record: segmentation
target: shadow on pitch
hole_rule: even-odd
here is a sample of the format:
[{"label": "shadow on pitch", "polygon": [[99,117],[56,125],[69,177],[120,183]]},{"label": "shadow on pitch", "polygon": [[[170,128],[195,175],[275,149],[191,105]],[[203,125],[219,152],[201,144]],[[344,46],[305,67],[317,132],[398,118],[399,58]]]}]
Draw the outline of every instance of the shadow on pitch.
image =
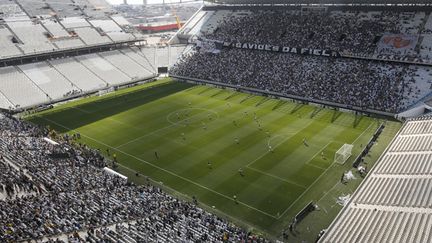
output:
[{"label": "shadow on pitch", "polygon": [[[154,101],[178,92],[183,91],[191,87],[193,85],[182,83],[178,83],[176,82],[162,85],[158,87],[149,88],[136,91],[83,104],[58,110],[42,115],[42,118],[34,117],[29,120],[40,124],[41,123],[46,123],[57,130],[59,132],[63,133],[92,123],[117,114],[140,106]],[[49,122],[49,119],[67,127],[68,129]]]}]

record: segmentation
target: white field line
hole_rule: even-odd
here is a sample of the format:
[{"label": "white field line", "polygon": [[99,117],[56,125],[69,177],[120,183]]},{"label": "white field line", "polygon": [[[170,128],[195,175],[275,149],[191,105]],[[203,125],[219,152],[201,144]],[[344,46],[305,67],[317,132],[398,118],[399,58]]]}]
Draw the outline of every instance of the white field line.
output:
[{"label": "white field line", "polygon": [[311,164],[305,164],[307,165],[321,170],[325,170],[326,168],[319,166]]},{"label": "white field line", "polygon": [[337,186],[340,184],[340,181],[339,181],[330,189],[316,202],[317,204],[331,191]]},{"label": "white field line", "polygon": [[[120,124],[131,128],[136,130],[140,130],[139,129],[135,127],[121,121],[114,119],[110,117],[106,117],[108,118],[104,118],[104,119]],[[92,114],[96,112],[98,111],[92,112],[88,111],[84,109],[76,107],[72,107],[70,108],[75,109],[84,113],[88,114]]]},{"label": "white field line", "polygon": [[[182,141],[178,141],[175,139],[169,139],[164,136],[162,136],[157,134],[154,136],[156,136],[168,142],[169,143],[173,143],[177,144],[181,146],[189,147],[197,150],[198,150],[202,149],[194,145],[186,143],[180,142]],[[143,153],[141,154],[137,155],[140,156],[147,154],[148,153]],[[211,153],[206,153],[209,154]]]},{"label": "white field line", "polygon": [[[136,141],[141,140],[141,139],[152,135],[159,132],[160,131],[182,124],[177,123],[173,123],[169,121],[167,121],[171,123],[172,124],[155,130],[149,133],[147,133],[143,135],[131,140],[116,147],[117,149],[123,147]],[[194,115],[193,115],[186,119],[182,120],[182,122],[185,121],[187,121],[201,114],[202,113],[198,113]],[[211,111],[217,114],[218,114],[217,112],[213,111]],[[209,109],[208,111],[210,111]]]},{"label": "white field line", "polygon": [[316,183],[332,166],[336,163],[334,161],[318,178],[304,191],[303,192],[287,209],[280,215],[278,219],[282,217],[289,209],[291,209],[294,204],[304,196]]},{"label": "white field line", "polygon": [[[280,142],[276,144],[273,148],[274,149],[275,149],[282,144],[297,134],[303,130],[304,130],[304,128],[302,129],[297,130],[297,132],[291,134],[284,139]],[[245,166],[246,167],[248,168],[249,167],[254,163],[262,158],[267,155],[270,151],[267,151],[265,152],[254,160]],[[314,121],[310,121],[305,127],[306,127],[312,123]]]},{"label": "white field line", "polygon": [[[226,213],[215,207],[211,206],[207,204],[202,204],[206,206],[204,207],[210,208],[206,210],[210,212],[212,211],[216,211],[219,214],[223,215],[227,218],[234,222],[238,221],[247,226],[250,228],[254,228],[259,229],[264,232],[267,231],[255,225],[251,225],[251,224],[240,219],[230,215]],[[194,199],[189,195],[183,193],[165,185],[162,185],[166,188],[170,188],[168,189],[171,190],[175,192],[179,195],[180,195],[184,198],[188,198],[190,200]],[[118,164],[119,166],[124,168],[134,173],[137,173],[143,176],[147,176],[143,174],[138,172],[135,170],[130,168],[130,167],[120,164]],[[155,183],[160,183],[150,178],[148,179],[152,181]]]},{"label": "white field line", "polygon": [[[284,211],[278,218],[279,219],[290,209],[292,208],[294,204],[308,192],[317,182],[322,176],[326,174],[329,169],[335,164],[335,160],[322,174],[318,177],[317,178],[301,195]],[[353,143],[357,141],[359,137],[361,137],[364,133],[365,131],[369,129],[369,127],[373,124],[371,123],[368,128],[365,129],[357,138]]]},{"label": "white field line", "polygon": [[268,139],[267,145],[268,147],[272,144],[270,142],[274,139],[278,137],[279,137],[283,136],[280,134],[278,134]]},{"label": "white field line", "polygon": [[88,114],[89,114],[93,113],[84,109],[73,106],[70,108],[75,109],[82,112]]},{"label": "white field line", "polygon": [[158,132],[169,128],[178,125],[176,124],[172,124],[167,126],[166,126],[155,130],[149,133],[147,133],[144,135],[138,137],[122,144],[116,147],[115,148],[115,149],[119,149],[119,148],[123,147],[132,143],[148,136],[150,136]]},{"label": "white field line", "polygon": [[319,207],[322,209],[323,209],[323,211],[327,214],[328,214],[327,210],[323,207]]},{"label": "white field line", "polygon": [[291,181],[289,181],[280,177],[270,174],[254,168],[253,167],[249,167],[247,168],[253,170],[257,172],[268,176],[285,182],[291,184],[295,185],[304,189],[306,189],[306,187],[304,186]]},{"label": "white field line", "polygon": [[314,158],[320,154],[320,152],[325,151],[323,150],[333,142],[335,141],[330,141],[318,151],[317,150],[317,154],[316,152],[311,159],[305,163],[307,165],[318,168],[324,170],[326,170],[326,168],[319,166],[311,164],[310,165],[311,160],[312,162]]},{"label": "white field line", "polygon": [[[227,199],[231,201],[236,201],[231,197],[227,196],[214,190],[202,185],[191,180],[176,174],[176,173],[170,171],[137,157],[133,155],[116,148],[104,143],[103,142],[93,138],[84,134],[81,134],[82,136],[94,141],[100,144],[110,148],[130,157],[135,159],[150,166],[160,170],[169,174],[176,177],[202,188],[214,193]],[[279,218],[275,216],[256,208],[238,200],[237,201],[238,203],[249,208],[275,219]],[[40,117],[43,119],[55,124],[68,130],[76,132],[76,130],[67,127],[54,121],[44,117]]]},{"label": "white field line", "polygon": [[358,141],[357,140],[361,138],[364,133],[368,130],[369,130],[369,129],[373,124],[373,122],[371,122],[371,123],[357,138],[351,143],[354,144]]}]

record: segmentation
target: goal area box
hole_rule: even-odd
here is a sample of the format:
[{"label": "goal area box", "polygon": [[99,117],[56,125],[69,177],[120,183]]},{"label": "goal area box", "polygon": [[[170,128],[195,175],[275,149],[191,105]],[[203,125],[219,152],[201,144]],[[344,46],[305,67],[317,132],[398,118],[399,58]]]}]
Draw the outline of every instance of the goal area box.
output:
[{"label": "goal area box", "polygon": [[334,162],[340,164],[344,164],[349,158],[352,154],[353,145],[351,144],[344,144],[340,149],[336,151],[335,155]]}]

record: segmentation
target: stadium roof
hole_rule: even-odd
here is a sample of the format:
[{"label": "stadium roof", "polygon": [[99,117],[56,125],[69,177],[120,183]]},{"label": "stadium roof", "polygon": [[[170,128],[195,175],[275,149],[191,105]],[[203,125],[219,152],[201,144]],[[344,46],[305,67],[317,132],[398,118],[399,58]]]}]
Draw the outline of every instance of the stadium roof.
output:
[{"label": "stadium roof", "polygon": [[330,5],[432,5],[431,0],[205,0],[209,2],[221,4],[255,4],[260,5],[267,4],[265,5],[277,4],[296,5],[307,4]]}]

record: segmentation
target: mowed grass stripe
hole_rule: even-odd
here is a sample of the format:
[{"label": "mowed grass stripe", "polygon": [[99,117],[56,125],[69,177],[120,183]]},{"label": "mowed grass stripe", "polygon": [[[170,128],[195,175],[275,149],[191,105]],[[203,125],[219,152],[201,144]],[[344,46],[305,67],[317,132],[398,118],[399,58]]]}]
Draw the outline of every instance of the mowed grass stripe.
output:
[{"label": "mowed grass stripe", "polygon": [[[76,119],[70,119],[72,114],[76,114],[77,110],[69,108],[57,110],[51,113],[46,113],[43,115],[50,119],[54,119],[70,128],[76,128],[96,122],[115,115],[132,109],[159,99],[168,95],[182,91],[191,86],[177,83],[167,83],[158,88],[154,88],[150,90],[142,90],[132,94],[131,96],[118,96],[108,99],[102,101],[102,103],[97,102],[93,103],[87,103],[78,107],[91,113],[92,114],[84,113],[78,117],[73,117]],[[66,132],[65,128],[59,128],[59,131]],[[94,108],[98,111],[91,112]]]},{"label": "mowed grass stripe", "polygon": [[[142,130],[135,138],[130,138],[126,141],[124,141],[115,147],[121,148],[126,146],[135,142],[140,142],[140,140],[150,136],[155,133],[161,133],[163,129],[168,131],[177,129],[181,126],[181,121],[188,121],[192,122],[203,113],[207,113],[206,110],[211,111],[211,108],[206,108],[203,110],[196,110],[201,109],[194,106],[188,106],[188,103],[184,104],[189,108],[185,108],[177,103],[169,100],[165,102],[166,106],[154,113],[150,113],[146,118],[145,122],[141,122],[140,126],[135,128],[142,129]],[[178,121],[180,123],[175,125],[176,119],[176,115],[177,111],[188,109],[195,112],[196,114],[191,115],[188,117]],[[212,107],[218,105],[218,101],[208,100],[195,100],[194,103],[199,103],[206,107]],[[128,116],[123,116],[123,120],[129,121],[131,118]],[[168,121],[171,114],[174,118],[173,122]],[[159,104],[155,104],[153,107],[158,107]],[[217,109],[213,111],[218,112]],[[143,111],[146,113],[146,110]]]},{"label": "mowed grass stripe", "polygon": [[[171,158],[170,156],[167,156]],[[161,163],[159,163],[159,166]],[[177,166],[177,167],[179,167]],[[141,145],[140,145],[141,146]],[[173,161],[174,161],[174,160]],[[236,171],[236,170],[235,171]],[[235,172],[236,173],[236,172]],[[268,187],[267,188],[268,188]]]},{"label": "mowed grass stripe", "polygon": [[[101,141],[94,138],[90,137],[85,134],[80,134],[84,137],[113,150],[130,157],[140,162],[148,165],[169,174],[173,176],[183,180],[210,191],[229,200],[233,201],[233,198],[206,187],[193,181],[176,174],[163,168],[153,164],[153,163],[146,161],[138,157],[111,146]],[[237,202],[249,208],[253,209],[270,217],[275,218],[275,216],[253,207],[243,202],[239,201]],[[45,118],[41,118],[44,119],[50,123],[54,124],[58,126],[73,132],[78,132],[59,123],[44,117]]]},{"label": "mowed grass stripe", "polygon": [[[188,171],[191,171],[190,167],[191,169],[196,168],[196,171],[201,172],[203,171],[202,169],[203,167],[206,168],[206,162],[202,163],[201,169],[200,166],[195,166],[193,163],[193,161],[183,161],[185,162],[184,164],[182,160],[181,162],[183,165],[184,167],[185,163],[187,165],[191,165],[186,168]],[[163,156],[171,159],[173,156],[169,154]],[[196,152],[197,155],[192,156],[192,157],[196,158],[201,152],[197,151],[199,152]],[[233,171],[236,175],[238,167],[234,169],[230,171]],[[164,162],[160,161],[159,160],[158,165],[164,165]],[[173,168],[182,168],[182,166],[178,165],[177,165]],[[183,176],[190,176],[190,174],[180,174]],[[233,139],[229,139],[229,143],[233,143]],[[227,154],[224,152],[219,152],[216,154]],[[230,162],[224,158],[222,158],[221,161],[226,161]],[[216,144],[223,144],[218,142],[217,142]],[[174,154],[177,154],[177,151],[175,151]],[[155,155],[151,155],[153,159],[154,156]],[[172,161],[176,161],[174,158]],[[195,161],[200,161],[196,159],[195,159]],[[208,173],[204,171],[204,173],[206,174]],[[247,138],[246,141],[249,141]],[[227,164],[231,164],[233,163],[229,163]]]},{"label": "mowed grass stripe", "polygon": [[[305,168],[305,165],[301,161],[307,162],[312,159],[318,151],[322,150],[325,145],[329,142],[338,143],[339,148],[344,143],[344,140],[337,136],[343,136],[346,140],[350,137],[350,128],[341,129],[318,122],[319,123],[314,123],[303,133],[299,133],[298,135],[287,141],[285,146],[279,146],[287,149],[277,153],[268,154],[269,158],[263,158],[255,163],[254,163],[253,167],[282,177],[285,176],[298,176],[298,178],[304,178],[300,172],[303,170],[310,171],[314,171],[313,169]],[[326,157],[332,157],[334,151],[328,149],[325,151]],[[303,144],[303,138],[307,138],[308,147]],[[281,171],[290,171],[289,174],[281,174]],[[272,164],[265,162],[269,160],[274,161]],[[358,136],[356,132],[351,136]],[[345,140],[345,142],[349,143],[349,141]]]},{"label": "mowed grass stripe", "polygon": [[[144,178],[135,176],[130,170],[136,170],[173,189],[190,196],[195,196],[199,201],[241,220],[277,235],[285,224],[309,200],[315,200],[313,195],[316,190],[325,191],[334,186],[333,179],[338,180],[342,166],[338,165],[331,166],[334,152],[344,143],[350,143],[372,123],[372,119],[313,106],[284,101],[205,86],[192,86],[180,83],[170,83],[159,87],[115,98],[106,102],[102,100],[91,104],[91,113],[82,104],[77,109],[71,108],[66,111],[56,112],[50,117],[53,122],[37,118],[32,120],[45,124],[52,124],[62,132],[73,132],[77,130],[84,136],[80,141],[103,151],[107,148],[117,146],[136,139],[117,150],[111,149],[117,156],[119,162],[129,169],[121,167],[120,172],[127,173],[131,180],[145,182]],[[176,122],[176,111],[191,108],[189,117],[182,117],[178,124],[171,125]],[[217,111],[220,118],[209,120],[208,113]],[[373,131],[375,126],[371,126],[370,131],[363,133],[363,143]],[[320,183],[315,183],[317,178],[333,183],[322,183],[329,188],[322,187]],[[255,112],[262,127],[260,131],[253,117]],[[70,125],[65,128],[52,122],[66,123]],[[237,170],[242,167],[246,176],[240,176]],[[241,204],[234,204],[233,195],[237,196]],[[324,151],[328,160],[322,160],[320,151]],[[304,136],[310,144],[308,148],[302,142]],[[234,137],[240,137],[240,145],[235,144]],[[190,119],[189,126],[184,126],[184,119]],[[270,153],[268,149],[269,143],[274,149],[274,153]],[[154,151],[159,152],[160,158],[156,159]],[[207,165],[208,161],[212,161],[212,170]],[[174,120],[166,120],[170,113]],[[207,129],[203,129],[201,122],[205,122]],[[181,133],[185,133],[186,140],[182,140]],[[237,120],[238,126],[233,125],[233,120]],[[336,174],[338,178],[329,178]],[[256,160],[250,167],[246,166]]]}]

